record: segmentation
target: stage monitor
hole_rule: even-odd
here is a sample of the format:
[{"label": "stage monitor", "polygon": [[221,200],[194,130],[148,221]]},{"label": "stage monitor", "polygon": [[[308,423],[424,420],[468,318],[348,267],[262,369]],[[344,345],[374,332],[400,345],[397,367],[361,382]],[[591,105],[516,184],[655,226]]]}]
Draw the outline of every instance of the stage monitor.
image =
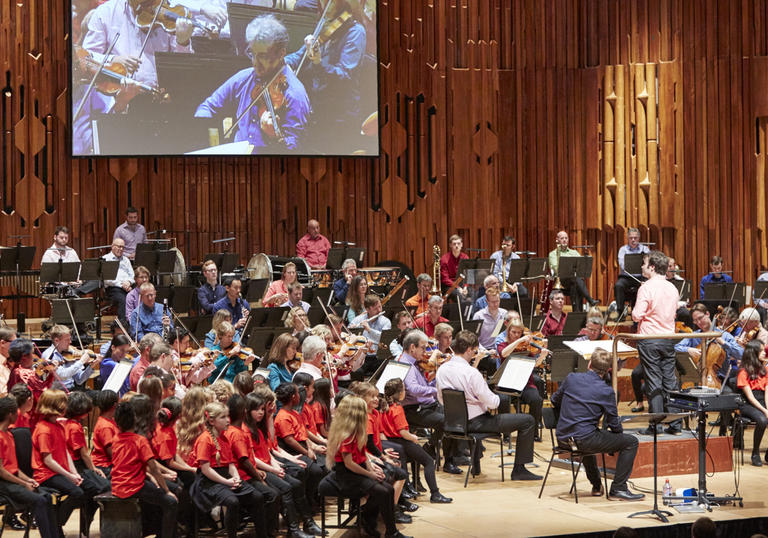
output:
[{"label": "stage monitor", "polygon": [[[163,3],[158,0],[112,0],[87,11],[88,3],[71,0],[72,34],[70,100],[71,150],[73,157],[162,156],[198,155],[379,156],[377,19],[376,0],[333,1],[325,11],[323,1],[296,0],[291,11],[251,5],[252,1],[204,3],[190,0]],[[318,36],[308,53],[304,42]]]}]

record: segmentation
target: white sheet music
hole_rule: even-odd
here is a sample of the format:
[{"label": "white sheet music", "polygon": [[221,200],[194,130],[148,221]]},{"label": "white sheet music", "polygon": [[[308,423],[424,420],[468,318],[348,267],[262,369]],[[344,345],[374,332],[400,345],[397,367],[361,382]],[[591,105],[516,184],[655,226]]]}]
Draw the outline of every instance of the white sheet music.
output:
[{"label": "white sheet music", "polygon": [[120,391],[133,366],[132,361],[126,360],[121,360],[112,371],[109,377],[102,388],[102,390],[111,390],[117,393]]},{"label": "white sheet music", "polygon": [[535,365],[535,359],[520,358],[510,357],[507,361],[506,365],[498,383],[498,388],[510,390],[521,391],[525,388]]},{"label": "white sheet music", "polygon": [[384,389],[387,382],[392,379],[397,378],[404,380],[412,365],[405,363],[390,361],[385,367],[379,379],[376,384],[376,388],[378,389],[380,394],[384,394]]},{"label": "white sheet music", "polygon": [[[578,353],[585,356],[590,355],[597,349],[602,349],[611,353],[613,346],[613,340],[597,340],[593,341],[587,340],[582,341],[564,341],[563,344]],[[617,348],[618,353],[630,352],[636,352],[636,349],[620,341]]]}]

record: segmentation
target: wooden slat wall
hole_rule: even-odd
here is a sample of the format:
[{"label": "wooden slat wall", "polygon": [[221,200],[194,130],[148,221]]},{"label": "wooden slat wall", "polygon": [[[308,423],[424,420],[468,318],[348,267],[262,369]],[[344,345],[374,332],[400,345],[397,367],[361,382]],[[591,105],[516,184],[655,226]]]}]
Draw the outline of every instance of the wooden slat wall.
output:
[{"label": "wooden slat wall", "polygon": [[[737,279],[750,282],[768,263],[766,247],[766,154],[768,130],[768,0],[379,0],[381,159],[68,159],[66,120],[68,71],[65,3],[51,0],[0,0],[0,107],[2,111],[0,244],[13,244],[12,235],[29,235],[23,243],[47,247],[57,223],[73,228],[73,245],[83,254],[85,247],[108,242],[127,205],[137,206],[146,227],[173,230],[189,264],[199,263],[215,238],[233,234],[244,264],[254,252],[290,254],[309,217],[316,217],[329,237],[353,241],[368,248],[368,263],[397,258],[421,271],[429,267],[431,247],[458,230],[469,247],[495,250],[505,232],[515,234],[521,247],[543,253],[551,249],[558,228],[570,230],[573,244],[595,244],[595,274],[589,283],[595,295],[609,301],[617,270],[615,256],[628,226],[638,226],[646,239],[678,258],[689,278],[701,278],[711,254],[721,254]],[[18,307],[33,316],[46,313],[40,301],[5,302],[4,313],[13,316]]]}]

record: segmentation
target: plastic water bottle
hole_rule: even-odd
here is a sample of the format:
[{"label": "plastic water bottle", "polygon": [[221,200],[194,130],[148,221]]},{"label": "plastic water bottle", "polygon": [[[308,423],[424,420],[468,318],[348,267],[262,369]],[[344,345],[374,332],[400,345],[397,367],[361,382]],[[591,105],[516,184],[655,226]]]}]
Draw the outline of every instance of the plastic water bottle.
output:
[{"label": "plastic water bottle", "polygon": [[[663,489],[663,497],[668,497],[672,496],[672,488],[669,479],[666,479]],[[666,505],[668,501],[665,500],[664,502]]]}]

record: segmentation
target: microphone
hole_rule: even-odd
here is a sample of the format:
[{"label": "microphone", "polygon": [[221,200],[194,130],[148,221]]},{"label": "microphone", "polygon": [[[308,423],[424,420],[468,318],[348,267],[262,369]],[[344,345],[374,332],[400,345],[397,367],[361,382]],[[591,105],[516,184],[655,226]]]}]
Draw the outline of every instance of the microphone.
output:
[{"label": "microphone", "polygon": [[639,242],[640,245],[650,246],[654,246],[657,244],[654,242]]},{"label": "microphone", "polygon": [[515,251],[515,254],[520,255],[536,255],[536,252],[532,251]]}]

